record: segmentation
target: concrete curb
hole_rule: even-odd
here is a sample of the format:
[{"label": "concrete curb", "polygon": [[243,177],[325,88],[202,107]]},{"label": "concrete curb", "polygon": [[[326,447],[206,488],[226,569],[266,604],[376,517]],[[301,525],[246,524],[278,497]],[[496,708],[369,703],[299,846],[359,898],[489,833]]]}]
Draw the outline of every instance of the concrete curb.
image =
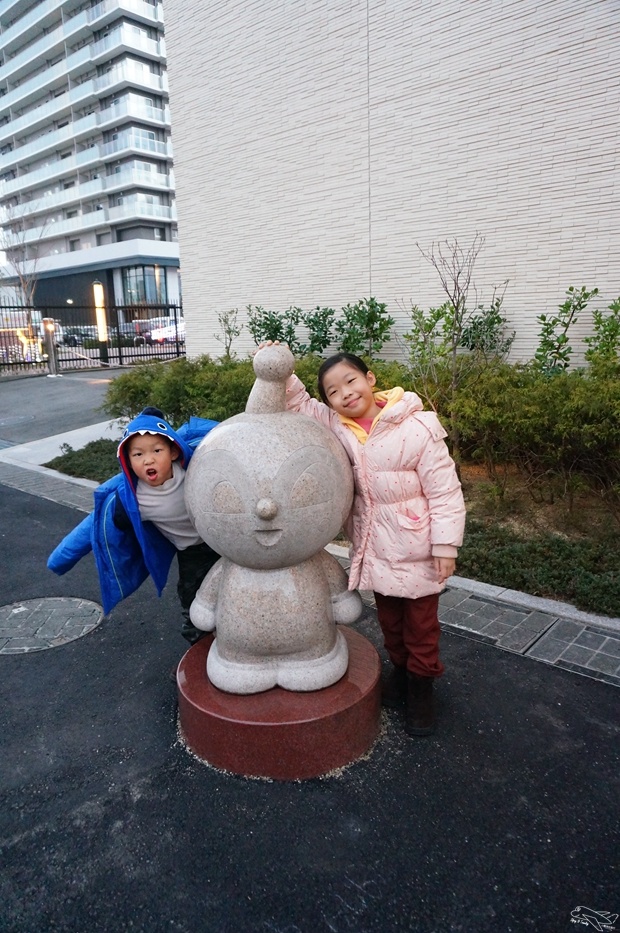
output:
[{"label": "concrete curb", "polygon": [[[582,611],[567,603],[535,596],[454,575],[449,581],[447,589],[457,589],[485,599],[501,602],[533,611],[537,611],[615,633],[620,633],[620,618],[607,617]],[[349,553],[348,548],[336,545],[331,545],[326,549],[335,556],[341,559],[348,559]]]}]

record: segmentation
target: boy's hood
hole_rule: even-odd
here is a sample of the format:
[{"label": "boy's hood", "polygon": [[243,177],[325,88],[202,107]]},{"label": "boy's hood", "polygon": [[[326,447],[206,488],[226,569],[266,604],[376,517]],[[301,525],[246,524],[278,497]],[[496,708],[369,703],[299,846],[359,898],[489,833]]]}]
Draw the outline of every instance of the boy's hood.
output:
[{"label": "boy's hood", "polygon": [[136,483],[136,477],[128,462],[127,453],[127,441],[136,434],[162,435],[173,441],[180,451],[180,456],[178,461],[183,468],[187,467],[193,451],[186,442],[161,415],[151,414],[152,410],[146,409],[127,425],[118,447],[117,454],[122,470],[135,489]]}]

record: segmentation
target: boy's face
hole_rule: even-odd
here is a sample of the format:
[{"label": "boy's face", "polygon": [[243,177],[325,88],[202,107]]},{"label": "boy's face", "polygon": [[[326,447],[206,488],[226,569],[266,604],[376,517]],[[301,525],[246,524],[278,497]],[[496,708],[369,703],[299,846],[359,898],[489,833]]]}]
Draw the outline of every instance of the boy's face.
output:
[{"label": "boy's face", "polygon": [[136,434],[128,442],[128,462],[138,478],[153,487],[159,486],[173,477],[172,463],[180,456],[177,447],[161,435]]}]

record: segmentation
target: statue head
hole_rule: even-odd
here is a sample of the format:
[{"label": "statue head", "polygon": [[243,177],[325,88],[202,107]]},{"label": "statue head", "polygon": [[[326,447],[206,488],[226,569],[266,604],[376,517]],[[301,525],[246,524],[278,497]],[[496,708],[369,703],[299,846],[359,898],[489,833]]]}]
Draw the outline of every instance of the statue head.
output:
[{"label": "statue head", "polygon": [[294,369],[294,358],[286,346],[272,345],[259,350],[254,359],[256,379],[244,413],[229,419],[210,432],[195,452],[189,467],[185,487],[188,511],[201,537],[216,551],[233,562],[253,569],[272,569],[294,565],[315,555],[338,534],[351,508],[353,493],[352,471],[345,451],[333,435],[319,423],[305,416],[285,410],[286,381]]}]

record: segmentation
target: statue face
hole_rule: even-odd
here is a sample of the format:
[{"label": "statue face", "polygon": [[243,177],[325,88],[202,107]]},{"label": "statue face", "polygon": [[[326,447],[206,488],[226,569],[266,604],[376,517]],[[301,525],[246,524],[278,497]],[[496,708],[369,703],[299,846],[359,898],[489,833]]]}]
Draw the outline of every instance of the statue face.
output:
[{"label": "statue face", "polygon": [[216,551],[237,564],[255,569],[271,569],[290,566],[314,555],[338,534],[352,504],[352,469],[340,444],[319,425],[304,416],[284,412],[273,415],[240,415],[226,422],[206,437],[192,458],[185,485],[188,509],[200,535]]}]

